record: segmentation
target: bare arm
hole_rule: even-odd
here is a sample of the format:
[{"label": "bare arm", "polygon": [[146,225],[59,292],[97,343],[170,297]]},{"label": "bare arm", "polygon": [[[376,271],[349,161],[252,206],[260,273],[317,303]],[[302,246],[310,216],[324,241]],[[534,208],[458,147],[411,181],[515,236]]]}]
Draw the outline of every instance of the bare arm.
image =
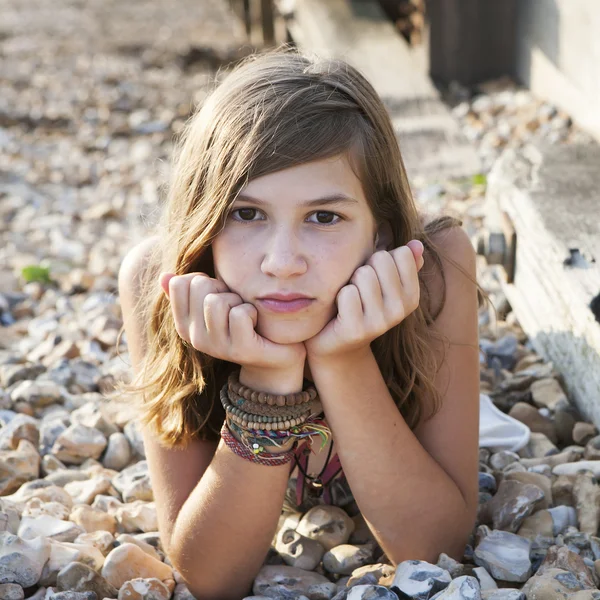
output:
[{"label": "bare arm", "polygon": [[[251,593],[252,583],[263,563],[273,538],[281,511],[291,465],[267,466],[254,463],[237,456],[221,440],[210,464],[182,507],[176,520],[171,540],[171,559],[188,584],[191,592],[198,599],[238,599]],[[258,388],[278,392],[267,379],[261,384],[255,374],[252,378]],[[279,393],[288,393],[301,390],[301,383],[294,388],[279,386]],[[242,383],[251,384],[242,371],[240,378]]]},{"label": "bare arm", "polygon": [[[290,465],[268,466],[253,463],[237,456],[222,442],[192,440],[185,449],[164,447],[148,428],[141,428],[157,511],[159,531],[163,547],[172,564],[181,574],[193,595],[199,600],[238,599],[248,594],[267,553],[280,516]],[[150,239],[134,248],[125,258],[119,273],[119,290],[123,316],[133,370],[137,372],[141,366],[146,349],[143,323],[136,308],[139,297],[141,278],[147,269],[148,253],[158,241]],[[247,385],[275,393],[299,392],[302,387],[303,363],[296,373],[278,371],[242,370],[240,380]],[[157,276],[154,271],[146,276]]]}]

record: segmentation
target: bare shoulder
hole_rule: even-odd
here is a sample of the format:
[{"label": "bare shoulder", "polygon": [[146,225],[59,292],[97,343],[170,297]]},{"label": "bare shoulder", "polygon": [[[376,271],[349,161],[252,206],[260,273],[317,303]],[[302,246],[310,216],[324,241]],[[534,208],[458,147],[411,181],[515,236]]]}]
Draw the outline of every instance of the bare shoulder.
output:
[{"label": "bare shoulder", "polygon": [[441,268],[431,262],[422,269],[421,276],[427,287],[431,303],[432,315],[438,315],[441,309],[444,298],[448,296],[448,289],[450,285],[462,287],[463,293],[470,293],[469,287],[474,287],[473,283],[469,284],[469,280],[450,260],[462,267],[471,277],[476,278],[476,252],[468,235],[462,227],[456,226],[443,229],[429,236],[440,251]]},{"label": "bare shoulder", "polygon": [[[168,448],[162,445],[150,429],[142,427],[145,453],[154,494],[160,535],[165,551],[170,552],[177,517],[183,505],[211,462],[217,446],[217,442],[194,440],[189,443],[186,448]],[[158,278],[160,265],[156,252],[159,245],[159,237],[152,237],[141,242],[129,250],[122,261],[119,273],[119,293],[128,348],[134,373],[140,369],[146,352],[146,338],[147,322],[142,311],[138,310],[140,295],[150,277]]]}]

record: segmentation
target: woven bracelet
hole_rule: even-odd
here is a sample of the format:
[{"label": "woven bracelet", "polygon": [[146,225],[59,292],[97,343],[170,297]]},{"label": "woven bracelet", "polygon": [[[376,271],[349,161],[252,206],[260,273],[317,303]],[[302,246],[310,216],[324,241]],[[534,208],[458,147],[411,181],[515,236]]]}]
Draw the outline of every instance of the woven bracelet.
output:
[{"label": "woven bracelet", "polygon": [[279,454],[275,454],[267,452],[255,453],[252,449],[248,448],[242,443],[234,437],[229,428],[225,420],[220,433],[225,444],[237,455],[252,462],[269,466],[276,466],[289,463],[293,458],[295,453],[293,448],[286,452]]}]

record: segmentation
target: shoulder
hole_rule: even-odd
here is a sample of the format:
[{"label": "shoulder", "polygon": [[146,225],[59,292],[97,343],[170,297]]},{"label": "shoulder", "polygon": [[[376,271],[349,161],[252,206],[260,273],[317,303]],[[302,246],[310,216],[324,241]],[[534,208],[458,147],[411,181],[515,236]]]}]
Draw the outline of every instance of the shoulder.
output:
[{"label": "shoulder", "polygon": [[158,236],[152,236],[135,245],[126,253],[119,268],[118,279],[119,298],[121,307],[124,327],[134,368],[138,367],[144,353],[146,324],[143,310],[140,310],[142,303],[143,290],[153,277],[157,277],[160,266],[160,248]]},{"label": "shoulder", "polygon": [[433,260],[431,253],[428,262],[426,254],[425,258],[426,264],[422,270],[422,280],[426,285],[431,304],[431,314],[435,315],[437,319],[446,306],[446,302],[460,302],[461,297],[466,294],[470,295],[476,287],[476,251],[466,231],[458,225],[453,225],[430,234],[429,237],[435,246],[439,256],[439,262]]},{"label": "shoulder", "polygon": [[141,241],[127,251],[121,263],[119,271],[119,288],[134,291],[139,290],[150,270],[157,270],[159,266],[159,250],[160,252],[159,236],[152,236]]}]

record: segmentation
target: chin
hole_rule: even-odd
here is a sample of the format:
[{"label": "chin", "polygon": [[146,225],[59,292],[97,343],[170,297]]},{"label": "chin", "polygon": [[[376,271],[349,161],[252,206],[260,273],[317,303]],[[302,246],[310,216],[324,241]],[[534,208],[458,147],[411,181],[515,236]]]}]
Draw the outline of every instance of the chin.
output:
[{"label": "chin", "polygon": [[257,329],[257,333],[274,343],[281,344],[291,344],[303,342],[309,339],[318,333],[323,328],[319,324],[296,322],[298,323],[282,322],[276,323],[271,321],[260,323]]}]

